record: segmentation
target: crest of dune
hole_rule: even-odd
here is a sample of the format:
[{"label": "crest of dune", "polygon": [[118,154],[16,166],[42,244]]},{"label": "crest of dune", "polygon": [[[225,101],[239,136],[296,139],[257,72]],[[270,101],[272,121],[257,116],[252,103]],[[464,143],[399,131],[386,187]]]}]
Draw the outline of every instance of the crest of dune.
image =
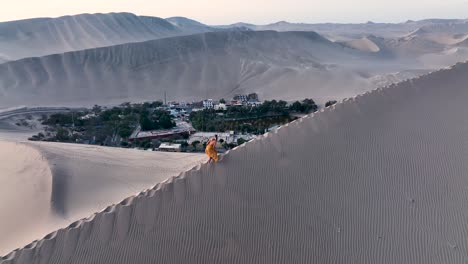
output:
[{"label": "crest of dune", "polygon": [[379,52],[380,50],[380,48],[373,42],[367,38],[360,38],[362,39],[353,40],[345,42],[344,43],[345,45],[358,50],[369,52]]}]

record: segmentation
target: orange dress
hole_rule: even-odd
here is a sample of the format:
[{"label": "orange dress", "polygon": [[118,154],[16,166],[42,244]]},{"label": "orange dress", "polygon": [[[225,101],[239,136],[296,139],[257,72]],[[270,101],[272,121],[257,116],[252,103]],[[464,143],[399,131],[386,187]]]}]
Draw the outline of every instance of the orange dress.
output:
[{"label": "orange dress", "polygon": [[206,146],[205,152],[208,156],[208,157],[212,159],[216,162],[218,161],[218,155],[216,151],[213,143],[211,143]]}]

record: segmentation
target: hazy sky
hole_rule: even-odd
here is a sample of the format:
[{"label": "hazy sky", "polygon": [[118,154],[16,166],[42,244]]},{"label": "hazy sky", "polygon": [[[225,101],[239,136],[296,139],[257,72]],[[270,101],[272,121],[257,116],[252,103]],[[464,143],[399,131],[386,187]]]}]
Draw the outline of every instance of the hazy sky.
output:
[{"label": "hazy sky", "polygon": [[284,20],[295,22],[365,22],[369,20],[377,22],[402,22],[409,19],[438,18],[468,18],[468,0],[327,0],[0,0],[0,21],[5,21],[36,17],[55,17],[64,15],[84,13],[130,12],[138,14],[162,17],[181,16],[189,17],[208,24],[225,24],[237,22],[249,22],[259,24],[269,23]]}]

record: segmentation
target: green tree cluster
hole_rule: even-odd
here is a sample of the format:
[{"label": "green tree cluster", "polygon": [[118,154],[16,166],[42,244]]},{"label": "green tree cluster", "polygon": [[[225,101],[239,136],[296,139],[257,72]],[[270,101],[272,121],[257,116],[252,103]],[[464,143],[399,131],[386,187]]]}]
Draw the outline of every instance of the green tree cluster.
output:
[{"label": "green tree cluster", "polygon": [[57,125],[64,126],[68,126],[73,124],[73,120],[72,115],[71,113],[56,113],[51,115],[49,115],[51,116],[42,122],[45,125],[50,125],[54,126]]},{"label": "green tree cluster", "polygon": [[104,144],[110,140],[116,139],[117,136],[121,137],[125,143],[137,126],[140,125],[148,130],[168,128],[176,126],[168,112],[156,109],[162,106],[162,102],[158,101],[141,104],[136,104],[124,103],[116,107],[106,109],[100,106],[96,105],[90,110],[77,112],[59,113],[53,114],[47,117],[43,117],[43,123],[56,132],[55,138],[43,138],[47,140],[55,140],[67,142],[78,140],[88,141],[97,144]]},{"label": "green tree cluster", "polygon": [[227,131],[232,130],[239,133],[248,133],[261,134],[265,132],[265,130],[274,125],[287,123],[292,120],[289,114],[292,111],[287,107],[287,102],[274,100],[270,101],[265,101],[261,106],[233,106],[224,111],[223,110],[205,109],[206,110],[191,113],[190,118],[192,125],[196,130],[213,132],[220,131]]},{"label": "green tree cluster", "polygon": [[314,101],[315,100],[309,99],[305,99],[301,102],[297,101],[290,105],[289,109],[295,112],[306,113],[314,112],[318,110],[318,107]]},{"label": "green tree cluster", "polygon": [[157,110],[150,113],[149,111],[143,111],[140,115],[140,124],[142,131],[147,131],[161,129],[167,129],[175,127],[176,125],[167,111]]}]

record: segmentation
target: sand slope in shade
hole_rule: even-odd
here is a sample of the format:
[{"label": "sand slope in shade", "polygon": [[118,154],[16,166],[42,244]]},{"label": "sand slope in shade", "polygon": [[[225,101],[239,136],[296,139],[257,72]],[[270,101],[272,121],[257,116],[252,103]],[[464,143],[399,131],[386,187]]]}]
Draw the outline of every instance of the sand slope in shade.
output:
[{"label": "sand slope in shade", "polygon": [[51,209],[50,204],[52,189],[52,175],[48,164],[39,151],[25,145],[16,143],[0,142],[0,166],[2,169],[0,175],[0,194],[1,200],[0,205],[1,219],[0,224],[0,253],[6,253],[5,249],[12,250],[11,245],[19,246],[30,241],[32,237],[39,237],[50,229],[45,228],[50,220]]},{"label": "sand slope in shade", "polygon": [[13,263],[281,263],[462,263],[468,259],[468,228],[466,224],[468,212],[467,144],[468,140],[467,103],[468,63],[459,65],[384,89],[380,89],[341,103],[333,107],[294,122],[228,153],[219,164],[205,165],[182,174],[92,216],[75,223],[4,257],[2,264]]},{"label": "sand slope in shade", "polygon": [[138,192],[148,186],[155,184],[189,169],[206,160],[205,156],[201,154],[192,154],[153,152],[83,145],[48,143],[12,143],[0,141],[0,163],[2,170],[0,177],[0,215],[2,219],[0,226],[0,256],[35,239],[40,238],[58,228],[64,227],[76,220],[88,216],[94,212],[102,210],[109,204],[117,202]]}]

